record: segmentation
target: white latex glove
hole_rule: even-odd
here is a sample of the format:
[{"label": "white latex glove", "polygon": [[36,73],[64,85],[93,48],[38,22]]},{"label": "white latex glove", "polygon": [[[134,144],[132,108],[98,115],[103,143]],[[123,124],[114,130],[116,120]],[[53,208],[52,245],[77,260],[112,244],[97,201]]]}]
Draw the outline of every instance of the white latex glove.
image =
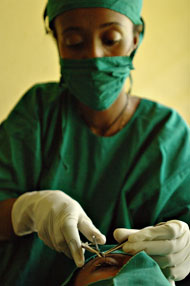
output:
[{"label": "white latex glove", "polygon": [[43,240],[43,242],[51,248],[59,252],[63,252],[68,256],[72,256],[77,266],[80,267],[84,265],[84,255],[81,246],[81,242],[79,234],[79,230],[89,241],[92,241],[92,236],[95,235],[98,243],[100,244],[104,244],[106,240],[104,235],[95,227],[78,202],[73,199],[61,191],[37,191],[33,192],[29,192],[22,195],[15,201],[12,211],[12,222],[14,231],[16,235],[21,236],[35,232],[37,232],[39,237]]},{"label": "white latex glove", "polygon": [[128,242],[126,242],[122,250],[131,254],[135,254],[139,252],[144,250],[148,254],[158,263],[166,277],[170,280],[178,281],[183,279],[189,274],[190,270],[190,233],[189,228],[187,224],[181,221],[177,220],[172,220],[165,223],[161,223],[155,226],[147,227],[141,230],[119,229],[114,230],[114,238],[119,242],[125,241],[128,237]]}]

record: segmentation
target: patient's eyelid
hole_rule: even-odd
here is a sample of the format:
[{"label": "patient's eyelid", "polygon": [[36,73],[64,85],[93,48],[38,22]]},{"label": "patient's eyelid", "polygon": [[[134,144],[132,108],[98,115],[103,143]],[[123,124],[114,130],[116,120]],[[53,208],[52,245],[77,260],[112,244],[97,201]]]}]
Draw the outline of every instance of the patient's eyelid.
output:
[{"label": "patient's eyelid", "polygon": [[97,268],[105,268],[114,267],[118,267],[119,264],[118,263],[114,263],[109,261],[105,261],[100,263],[99,263],[94,266]]}]

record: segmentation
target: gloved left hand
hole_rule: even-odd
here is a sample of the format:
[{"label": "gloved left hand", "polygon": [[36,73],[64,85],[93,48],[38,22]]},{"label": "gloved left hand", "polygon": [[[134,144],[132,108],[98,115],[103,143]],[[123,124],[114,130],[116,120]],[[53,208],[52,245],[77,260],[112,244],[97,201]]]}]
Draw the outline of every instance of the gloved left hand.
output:
[{"label": "gloved left hand", "polygon": [[127,229],[116,229],[114,232],[114,238],[119,242],[124,242],[128,237],[128,240],[123,247],[123,251],[131,254],[135,254],[139,252],[144,250],[148,254],[158,263],[162,270],[164,274],[169,280],[173,280],[178,281],[184,279],[190,272],[190,231],[188,225],[184,222],[177,220],[172,220],[165,223],[161,223],[155,226],[147,227],[141,230]]}]

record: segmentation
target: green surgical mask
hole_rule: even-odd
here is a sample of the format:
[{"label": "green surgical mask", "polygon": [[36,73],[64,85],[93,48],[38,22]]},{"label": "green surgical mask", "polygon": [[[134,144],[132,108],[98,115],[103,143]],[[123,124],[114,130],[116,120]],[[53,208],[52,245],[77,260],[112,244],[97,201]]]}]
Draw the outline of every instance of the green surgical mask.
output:
[{"label": "green surgical mask", "polygon": [[61,82],[65,85],[72,95],[74,95],[78,100],[94,110],[103,110],[109,108],[114,102],[116,100],[122,89],[126,79],[130,74],[130,72],[133,68],[132,61],[130,57],[102,57],[100,58],[94,58],[78,60],[68,59],[60,59],[61,69]]}]

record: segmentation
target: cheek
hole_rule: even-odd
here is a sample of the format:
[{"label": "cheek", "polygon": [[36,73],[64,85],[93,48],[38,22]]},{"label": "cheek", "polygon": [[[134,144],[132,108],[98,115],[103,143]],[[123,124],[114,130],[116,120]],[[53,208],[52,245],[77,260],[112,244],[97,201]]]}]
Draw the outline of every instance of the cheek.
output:
[{"label": "cheek", "polygon": [[113,277],[118,273],[118,269],[108,269],[110,270],[98,271],[94,272],[88,279],[89,279],[88,283],[90,283],[105,279],[112,277]]},{"label": "cheek", "polygon": [[57,46],[59,53],[59,54],[63,59],[63,47],[61,46],[63,46],[60,40],[59,39],[58,37],[57,40]]},{"label": "cheek", "polygon": [[131,50],[131,48],[132,48],[134,43],[132,42],[134,41],[133,36],[132,34],[128,35],[127,36],[125,42],[125,47],[127,51]]},{"label": "cheek", "polygon": [[97,271],[99,270],[90,273],[90,276],[89,273],[81,273],[81,274],[77,276],[74,286],[85,286],[89,285],[89,283],[97,282],[98,281],[112,277],[113,277],[118,273],[119,269],[118,269],[112,268],[114,269],[108,269]]},{"label": "cheek", "polygon": [[64,40],[61,38],[60,40],[58,37],[57,41],[57,45],[60,57],[63,58],[70,58],[70,53],[66,47],[65,46]]}]

